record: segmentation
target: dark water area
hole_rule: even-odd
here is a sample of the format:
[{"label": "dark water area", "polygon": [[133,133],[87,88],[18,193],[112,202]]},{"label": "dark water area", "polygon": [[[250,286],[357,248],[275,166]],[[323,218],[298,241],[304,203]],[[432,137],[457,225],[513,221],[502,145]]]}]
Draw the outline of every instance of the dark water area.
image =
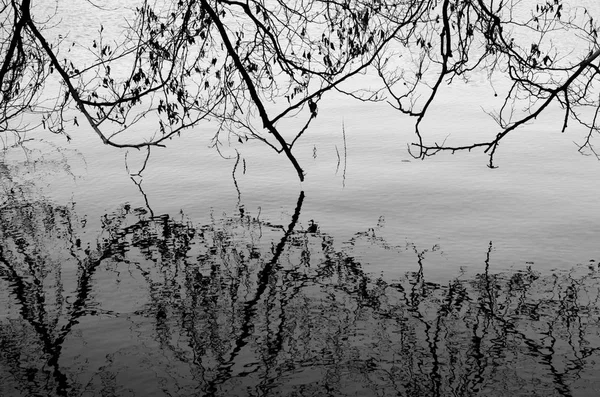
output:
[{"label": "dark water area", "polygon": [[[341,242],[319,226],[319,219],[300,221],[303,208],[310,199],[302,190],[278,223],[262,218],[260,211],[249,211],[241,203],[233,214],[212,214],[209,222],[197,223],[183,212],[157,215],[150,206],[135,207],[126,203],[95,220],[77,213],[77,204],[61,205],[45,198],[21,170],[2,163],[3,196],[0,205],[0,396],[592,396],[600,394],[599,366],[600,350],[599,264],[595,259],[572,265],[572,269],[541,272],[529,266],[497,271],[493,261],[498,253],[493,240],[480,254],[479,267],[466,271],[453,262],[457,274],[443,283],[428,270],[431,263],[444,256],[444,245],[420,246],[414,243],[393,244],[381,236],[383,221]],[[361,260],[372,247],[382,251],[406,271],[399,276],[376,271]]]}]

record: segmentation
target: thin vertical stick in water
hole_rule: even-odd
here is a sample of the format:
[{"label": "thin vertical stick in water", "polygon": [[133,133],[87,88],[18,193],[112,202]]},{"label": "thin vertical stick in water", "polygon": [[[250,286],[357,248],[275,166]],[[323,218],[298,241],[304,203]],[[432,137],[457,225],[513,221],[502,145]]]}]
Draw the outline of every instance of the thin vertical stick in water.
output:
[{"label": "thin vertical stick in water", "polygon": [[347,151],[346,138],[344,121],[342,121],[342,131],[344,147],[344,160],[343,179],[343,187],[345,187],[346,172],[347,166]]}]

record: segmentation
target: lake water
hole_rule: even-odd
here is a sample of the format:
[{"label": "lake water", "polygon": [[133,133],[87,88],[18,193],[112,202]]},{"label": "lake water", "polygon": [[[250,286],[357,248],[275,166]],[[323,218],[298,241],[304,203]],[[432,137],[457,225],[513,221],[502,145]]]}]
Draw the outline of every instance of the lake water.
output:
[{"label": "lake water", "polygon": [[[486,167],[487,157],[482,152],[443,154],[422,161],[411,158],[405,146],[414,140],[411,121],[383,104],[369,106],[333,96],[320,104],[319,116],[295,151],[308,176],[302,184],[285,158],[257,142],[224,148],[225,160],[209,145],[215,127],[205,123],[153,151],[142,178],[129,176],[140,168],[146,153],[107,148],[84,126],[71,131],[71,143],[42,131],[29,134],[33,140],[1,152],[0,169],[0,396],[594,396],[599,395],[600,323],[600,204],[599,161],[578,153],[575,144],[584,132],[575,128],[560,134],[562,114],[551,111],[506,139],[499,148],[494,171]],[[496,132],[495,125],[481,109],[494,106],[493,91],[484,78],[445,90],[426,125],[431,136],[465,139]],[[243,159],[234,172],[236,148]]]}]

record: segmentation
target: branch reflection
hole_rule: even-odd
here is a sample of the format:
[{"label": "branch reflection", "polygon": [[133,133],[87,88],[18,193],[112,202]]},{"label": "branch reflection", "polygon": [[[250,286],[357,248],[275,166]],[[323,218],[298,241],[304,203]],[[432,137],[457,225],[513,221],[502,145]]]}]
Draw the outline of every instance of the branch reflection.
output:
[{"label": "branch reflection", "polygon": [[[209,224],[196,225],[182,214],[177,218],[126,205],[103,217],[100,233],[93,238],[72,207],[57,206],[43,200],[28,201],[13,194],[0,207],[0,382],[3,395],[188,395],[241,396],[396,395],[419,396],[522,395],[567,396],[600,387],[596,376],[600,345],[598,267],[595,261],[567,272],[542,275],[527,267],[513,272],[494,272],[494,243],[482,256],[482,269],[473,277],[462,274],[444,284],[429,281],[424,273],[430,259],[441,254],[439,246],[424,249],[413,244],[396,246],[376,235],[373,229],[358,233],[340,249],[332,238],[312,221],[301,226],[300,215],[305,194],[301,191],[288,226],[270,223],[253,216],[242,207],[236,216],[213,217]],[[414,264],[414,270],[395,280],[369,272],[361,247],[380,248]]]}]

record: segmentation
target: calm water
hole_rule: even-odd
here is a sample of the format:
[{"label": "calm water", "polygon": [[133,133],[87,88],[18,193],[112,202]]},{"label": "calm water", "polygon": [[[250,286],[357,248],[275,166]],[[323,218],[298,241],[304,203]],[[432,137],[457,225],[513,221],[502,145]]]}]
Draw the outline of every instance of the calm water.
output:
[{"label": "calm water", "polygon": [[[559,132],[561,115],[551,112],[505,140],[496,159],[500,169],[488,170],[483,153],[442,155],[423,161],[412,160],[405,147],[412,139],[412,122],[383,105],[366,106],[333,97],[321,104],[318,118],[296,153],[308,176],[302,185],[285,159],[255,142],[226,148],[224,154],[234,157],[237,148],[245,163],[245,170],[208,147],[214,129],[208,123],[171,142],[168,148],[154,151],[142,178],[132,179],[128,174],[140,168],[145,153],[105,148],[86,127],[72,130],[72,144],[41,131],[31,135],[34,140],[0,153],[0,396],[520,396],[599,396],[600,300],[600,221],[598,160],[578,154],[573,144],[583,131]],[[494,106],[493,92],[484,78],[445,91],[427,126],[432,135],[462,139],[495,133],[494,125],[480,109]]]}]

